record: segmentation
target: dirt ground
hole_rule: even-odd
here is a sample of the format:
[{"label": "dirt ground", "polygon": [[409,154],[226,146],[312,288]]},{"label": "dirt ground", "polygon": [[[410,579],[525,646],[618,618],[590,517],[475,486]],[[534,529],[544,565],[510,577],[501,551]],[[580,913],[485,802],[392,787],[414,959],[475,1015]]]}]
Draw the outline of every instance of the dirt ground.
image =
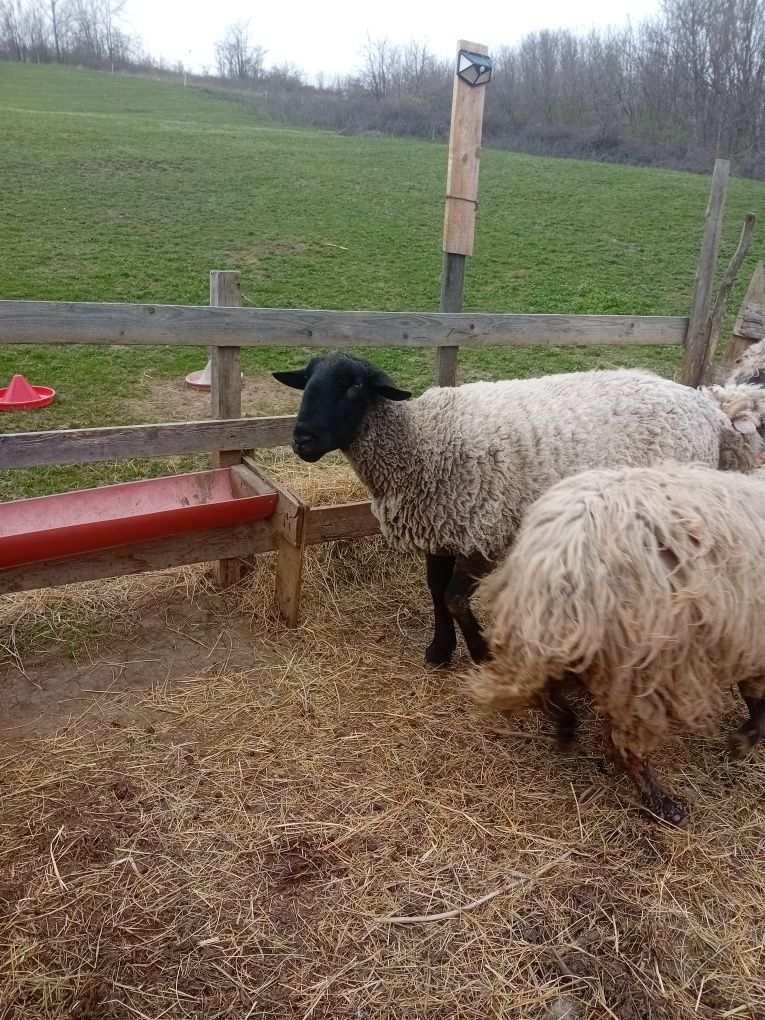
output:
[{"label": "dirt ground", "polygon": [[[725,733],[743,711],[733,700],[717,732],[667,748],[654,762],[675,789],[692,803],[691,825],[682,833],[659,826],[641,813],[629,783],[614,776],[604,761],[597,725],[586,709],[581,743],[567,755],[559,752],[534,711],[512,721],[478,712],[459,693],[459,678],[468,665],[463,651],[451,670],[431,670],[423,662],[431,614],[421,564],[370,540],[312,548],[308,553],[301,627],[288,631],[273,610],[274,557],[262,555],[234,589],[217,591],[207,565],[0,598],[0,1020],[528,1020],[765,1020],[765,751],[734,765],[724,757]],[[261,452],[261,462],[315,503],[365,498],[341,457],[305,469],[283,450]],[[207,416],[209,397],[163,383],[140,413],[156,420]],[[294,410],[293,395],[259,381],[243,401],[250,412]]]},{"label": "dirt ground", "polygon": [[[190,388],[183,379],[158,380],[154,379],[142,386],[142,395],[131,401],[131,410],[137,420],[153,422],[205,420],[211,416],[211,394]],[[242,386],[242,414],[246,416],[296,414],[302,394],[279,383],[266,373],[253,376],[245,375]]]},{"label": "dirt ground", "polygon": [[[639,813],[630,788],[606,768],[592,719],[577,753],[559,754],[533,712],[511,724],[475,711],[460,698],[456,671],[431,671],[421,662],[430,620],[420,563],[391,554],[377,539],[311,550],[302,626],[288,632],[272,612],[273,558],[265,555],[233,591],[215,592],[203,567],[0,599],[4,665],[0,674],[0,912],[0,1017],[5,1018],[368,1018],[620,1018],[765,1018],[762,852],[765,829],[765,757],[733,766],[723,758],[724,732],[684,742],[656,762],[693,804],[693,821],[685,833],[661,828]],[[445,913],[446,918],[394,924],[388,919]]]}]

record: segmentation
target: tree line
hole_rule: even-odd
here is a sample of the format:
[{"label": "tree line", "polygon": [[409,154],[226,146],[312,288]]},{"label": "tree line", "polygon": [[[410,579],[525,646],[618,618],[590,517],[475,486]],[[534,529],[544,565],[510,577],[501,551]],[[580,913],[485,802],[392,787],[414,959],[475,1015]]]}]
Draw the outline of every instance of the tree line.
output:
[{"label": "tree line", "polygon": [[126,0],[0,0],[0,58],[37,63],[66,63],[93,68],[103,68],[113,65],[124,67],[143,57],[140,41],[129,33],[119,24]]},{"label": "tree line", "polygon": [[[660,14],[639,24],[578,34],[567,31],[532,32],[514,46],[492,46],[494,73],[487,97],[483,136],[488,144],[541,153],[708,170],[714,156],[732,157],[737,173],[765,178],[765,0],[663,0]],[[368,38],[352,75],[319,74],[310,85],[298,67],[269,65],[249,21],[237,21],[215,44],[215,69],[205,68],[208,83],[245,94],[254,105],[266,106],[269,116],[350,133],[383,132],[443,139],[448,136],[453,67],[416,40],[400,46],[387,38]],[[0,0],[0,57],[38,62],[59,61],[94,67],[167,67],[144,56],[140,41],[119,27],[124,0]]]}]

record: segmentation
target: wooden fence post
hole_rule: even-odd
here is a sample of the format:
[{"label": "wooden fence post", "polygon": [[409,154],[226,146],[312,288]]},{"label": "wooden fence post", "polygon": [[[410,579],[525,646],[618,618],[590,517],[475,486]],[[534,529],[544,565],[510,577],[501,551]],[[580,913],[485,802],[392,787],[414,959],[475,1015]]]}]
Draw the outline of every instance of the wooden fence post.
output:
[{"label": "wooden fence post", "polygon": [[[217,419],[232,419],[241,417],[241,360],[239,347],[216,347],[212,348],[211,383],[212,416]],[[241,307],[240,273],[233,271],[210,271],[210,305],[214,307],[230,306]],[[241,565],[239,560],[219,560],[216,570],[216,581],[223,586],[233,585],[241,578]],[[228,467],[241,462],[242,450],[221,450],[214,455],[215,467]]]},{"label": "wooden fence post", "polygon": [[[307,537],[306,521],[310,509],[307,503],[287,487],[265,475],[250,456],[244,455],[244,465],[248,472],[246,483],[255,494],[277,491],[279,498],[272,522],[277,537],[276,544],[277,557],[275,585],[275,597],[277,608],[289,628],[298,627],[304,562],[304,554]],[[235,473],[240,482],[246,481],[236,468]]]},{"label": "wooden fence post", "polygon": [[726,313],[728,301],[740,268],[747,254],[753,234],[756,221],[755,213],[747,213],[738,246],[723,277],[718,295],[710,314],[708,334],[702,367],[700,383],[705,384],[709,382],[723,320]]},{"label": "wooden fence post", "polygon": [[686,337],[684,358],[679,381],[690,386],[699,386],[703,371],[710,325],[711,299],[716,266],[720,248],[724,207],[730,170],[730,161],[718,159],[715,163],[700,256],[695,277],[690,317]]},{"label": "wooden fence post", "polygon": [[[459,77],[461,50],[474,54],[487,55],[487,45],[460,40],[454,78],[448,162],[443,240],[444,253],[440,307],[441,312],[459,312],[462,306],[466,256],[472,255],[477,198],[482,126],[485,91],[484,85],[471,85]],[[444,346],[437,349],[437,385],[455,385],[458,346]]]},{"label": "wooden fence post", "polygon": [[758,305],[765,304],[765,264],[761,262],[756,265],[745,296],[723,356],[723,364],[730,367],[748,348],[755,340],[743,335],[743,317],[744,307],[751,304]]}]

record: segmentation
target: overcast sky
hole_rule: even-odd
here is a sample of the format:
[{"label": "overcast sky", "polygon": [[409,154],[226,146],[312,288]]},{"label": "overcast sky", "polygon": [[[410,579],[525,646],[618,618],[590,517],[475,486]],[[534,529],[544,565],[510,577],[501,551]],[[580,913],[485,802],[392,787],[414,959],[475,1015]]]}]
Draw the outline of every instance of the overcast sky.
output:
[{"label": "overcast sky", "polygon": [[384,0],[370,3],[364,0],[285,0],[254,5],[238,0],[217,0],[212,4],[194,0],[127,0],[124,19],[127,28],[141,37],[148,52],[171,63],[181,60],[188,68],[198,71],[205,65],[214,66],[214,42],[222,36],[228,23],[249,17],[253,41],[267,49],[266,65],[292,62],[312,76],[322,70],[329,76],[352,73],[359,67],[359,53],[368,33],[373,37],[387,36],[395,43],[405,43],[413,38],[426,43],[439,57],[450,58],[456,53],[456,41],[462,38],[496,47],[514,42],[530,30],[565,28],[585,31],[594,26],[621,25],[629,18],[635,23],[659,10],[659,0],[531,0],[519,3],[497,0]]}]

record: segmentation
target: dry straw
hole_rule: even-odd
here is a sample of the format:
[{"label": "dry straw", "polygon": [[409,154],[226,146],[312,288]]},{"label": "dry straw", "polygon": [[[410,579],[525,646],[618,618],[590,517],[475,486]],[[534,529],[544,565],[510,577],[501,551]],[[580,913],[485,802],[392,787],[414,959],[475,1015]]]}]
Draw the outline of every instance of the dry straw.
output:
[{"label": "dry straw", "polygon": [[[35,732],[8,727],[0,781],[0,1018],[252,1020],[259,1017],[334,1020],[535,1020],[765,1018],[765,754],[734,767],[723,760],[723,737],[685,742],[656,763],[693,800],[693,821],[685,833],[660,828],[640,815],[629,786],[606,771],[591,718],[576,754],[554,752],[541,721],[533,712],[510,723],[476,712],[458,694],[455,673],[425,669],[421,659],[431,617],[419,561],[391,554],[377,539],[310,550],[302,628],[290,633],[272,610],[273,559],[263,556],[233,591],[216,593],[203,567],[2,598],[0,612],[6,692],[27,684],[31,700],[57,677],[79,681],[79,699],[39,722]],[[300,483],[313,500],[360,498],[337,465]],[[93,684],[110,662],[116,676],[127,661],[144,662],[139,683]],[[288,463],[271,454],[269,467],[286,475]],[[7,722],[14,723],[14,704],[5,701]]]}]

